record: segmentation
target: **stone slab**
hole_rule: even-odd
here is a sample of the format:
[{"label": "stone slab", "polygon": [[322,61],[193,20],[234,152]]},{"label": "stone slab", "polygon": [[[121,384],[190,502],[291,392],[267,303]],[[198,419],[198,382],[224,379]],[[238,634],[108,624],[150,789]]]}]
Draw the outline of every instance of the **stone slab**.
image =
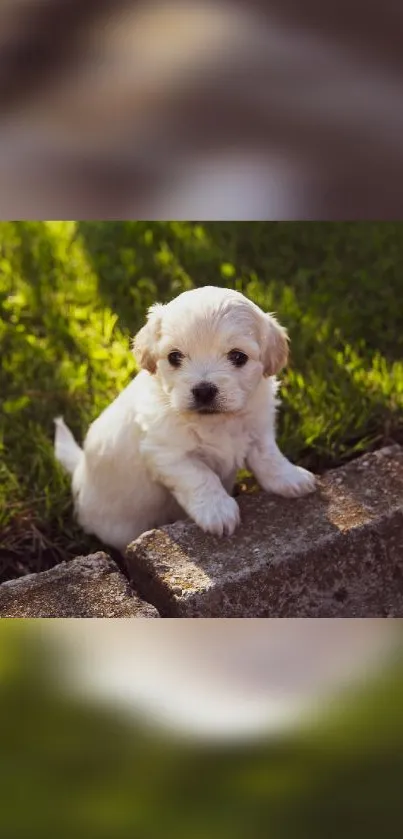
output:
[{"label": "stone slab", "polygon": [[403,616],[403,449],[396,445],[366,455],[319,478],[317,493],[300,499],[284,499],[260,492],[239,497],[242,524],[234,536],[221,538],[205,535],[192,521],[180,522],[144,534],[129,547],[126,556],[129,572],[138,591],[157,606],[162,616],[201,617],[362,617]]},{"label": "stone slab", "polygon": [[79,557],[71,561],[62,563],[49,570],[6,582],[0,585],[0,617],[31,618],[98,618],[115,617],[158,618],[159,614],[155,608],[137,597],[114,561],[106,553],[99,552],[86,557]]}]

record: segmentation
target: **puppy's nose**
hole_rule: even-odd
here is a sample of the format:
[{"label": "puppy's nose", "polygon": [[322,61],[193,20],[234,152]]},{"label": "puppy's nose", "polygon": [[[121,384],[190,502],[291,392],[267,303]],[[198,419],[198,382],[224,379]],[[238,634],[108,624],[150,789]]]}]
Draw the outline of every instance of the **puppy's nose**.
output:
[{"label": "puppy's nose", "polygon": [[191,389],[194,397],[197,404],[203,406],[210,405],[218,394],[218,388],[214,384],[207,382],[202,382]]}]

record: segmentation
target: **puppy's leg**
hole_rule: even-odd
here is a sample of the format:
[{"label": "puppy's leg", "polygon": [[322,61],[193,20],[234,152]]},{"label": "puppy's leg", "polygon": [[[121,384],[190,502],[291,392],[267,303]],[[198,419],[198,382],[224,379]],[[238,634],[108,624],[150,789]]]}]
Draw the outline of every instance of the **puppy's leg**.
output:
[{"label": "puppy's leg", "polygon": [[197,524],[204,531],[220,536],[224,534],[232,535],[240,521],[240,515],[238,506],[235,500],[229,496],[219,478],[208,466],[195,458],[164,453],[159,453],[155,451],[147,453],[147,461],[155,480],[167,487],[181,507]]},{"label": "puppy's leg", "polygon": [[278,447],[273,436],[269,435],[253,445],[247,457],[248,466],[255,476],[263,490],[287,497],[296,497],[310,493],[315,490],[315,476],[304,468],[291,464]]},{"label": "puppy's leg", "polygon": [[236,479],[237,473],[237,469],[231,471],[231,473],[222,479],[222,483],[224,487],[228,494],[232,496],[234,494],[234,490]]}]

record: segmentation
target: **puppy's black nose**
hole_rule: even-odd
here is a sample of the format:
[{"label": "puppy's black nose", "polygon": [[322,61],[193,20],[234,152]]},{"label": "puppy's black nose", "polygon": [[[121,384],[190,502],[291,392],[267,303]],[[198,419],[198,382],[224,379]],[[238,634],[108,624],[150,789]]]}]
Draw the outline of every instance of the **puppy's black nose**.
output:
[{"label": "puppy's black nose", "polygon": [[196,404],[202,406],[207,406],[211,404],[214,400],[218,393],[218,388],[214,384],[207,382],[202,382],[196,386],[192,389],[192,393],[195,399]]}]

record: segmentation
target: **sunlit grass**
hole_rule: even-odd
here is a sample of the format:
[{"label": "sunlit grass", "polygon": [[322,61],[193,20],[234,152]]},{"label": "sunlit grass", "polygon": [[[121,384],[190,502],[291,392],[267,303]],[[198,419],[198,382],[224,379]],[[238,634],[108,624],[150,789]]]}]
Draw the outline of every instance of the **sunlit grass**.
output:
[{"label": "sunlit grass", "polygon": [[53,418],[62,413],[80,439],[90,422],[126,384],[136,370],[130,351],[130,338],[141,324],[147,306],[157,299],[166,300],[194,285],[219,284],[241,289],[266,310],[275,311],[291,333],[292,363],[283,378],[283,404],[279,419],[280,442],[287,454],[305,465],[321,468],[337,463],[373,445],[400,437],[403,421],[403,225],[398,223],[256,223],[36,222],[4,222],[0,224],[0,390],[2,405],[0,424],[0,517],[2,560],[0,579],[88,550],[97,543],[84,537],[72,520],[68,480],[55,463],[52,450]]}]

